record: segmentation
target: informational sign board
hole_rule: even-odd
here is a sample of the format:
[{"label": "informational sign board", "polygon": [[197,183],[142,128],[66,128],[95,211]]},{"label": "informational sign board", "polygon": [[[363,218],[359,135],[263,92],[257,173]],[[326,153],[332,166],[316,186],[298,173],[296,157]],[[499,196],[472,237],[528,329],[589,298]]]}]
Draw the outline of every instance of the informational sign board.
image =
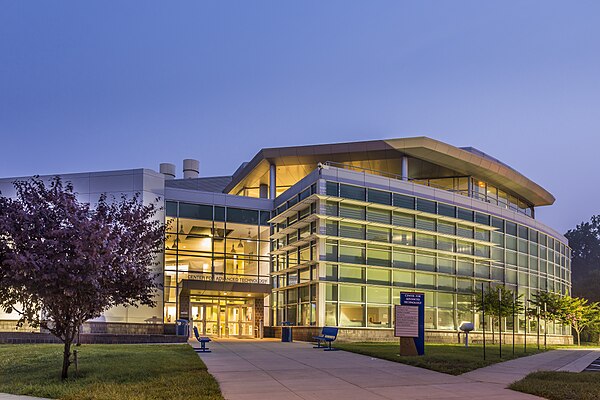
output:
[{"label": "informational sign board", "polygon": [[[410,337],[403,334],[397,335],[403,338],[412,338],[418,355],[424,355],[424,346],[425,332],[424,328],[425,322],[425,297],[424,293],[418,293],[400,292],[400,307],[412,308],[412,311],[397,311],[402,313],[402,317],[406,317],[404,322],[406,331],[406,333],[411,333]],[[417,313],[417,334],[413,336],[414,330],[414,314]],[[398,315],[396,315],[396,322],[395,327],[399,327]],[[407,315],[412,312],[412,317]]]},{"label": "informational sign board", "polygon": [[403,305],[395,305],[395,318],[394,333],[395,337],[419,337],[419,329],[418,320],[419,318],[418,307]]}]

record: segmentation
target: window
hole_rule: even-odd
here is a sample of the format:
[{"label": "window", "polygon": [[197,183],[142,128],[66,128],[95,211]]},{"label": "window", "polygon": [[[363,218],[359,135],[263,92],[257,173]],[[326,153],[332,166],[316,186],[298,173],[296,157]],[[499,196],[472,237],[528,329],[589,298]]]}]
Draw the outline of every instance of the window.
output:
[{"label": "window", "polygon": [[340,301],[359,302],[364,302],[364,287],[360,286],[339,285],[339,297]]},{"label": "window", "polygon": [[347,282],[364,283],[364,271],[362,267],[340,266],[339,269],[339,280],[342,281]]},{"label": "window", "polygon": [[372,189],[368,189],[368,201],[370,202],[388,205],[391,205],[392,201],[392,197],[390,192],[388,192]]},{"label": "window", "polygon": [[435,214],[436,212],[436,202],[419,198],[417,200],[417,210],[429,213],[431,213]]},{"label": "window", "polygon": [[415,198],[413,197],[403,195],[395,193],[393,195],[393,205],[397,207],[405,208],[410,209],[415,209]]},{"label": "window", "polygon": [[366,201],[366,190],[364,187],[352,186],[353,185],[340,184],[340,197],[356,200],[362,201]]},{"label": "window", "polygon": [[340,250],[339,260],[342,262],[352,263],[359,264],[365,264],[365,252],[364,248],[348,245],[342,244],[344,245],[340,245]]}]

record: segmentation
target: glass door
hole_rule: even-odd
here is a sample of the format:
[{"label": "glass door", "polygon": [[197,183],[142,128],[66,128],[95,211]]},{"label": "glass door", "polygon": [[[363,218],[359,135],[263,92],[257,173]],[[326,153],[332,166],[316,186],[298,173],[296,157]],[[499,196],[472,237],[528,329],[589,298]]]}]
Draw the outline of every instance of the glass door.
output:
[{"label": "glass door", "polygon": [[[206,335],[205,320],[205,306],[201,304],[192,304],[191,306],[192,314],[191,312],[192,323],[192,327],[195,327],[198,331],[199,335]],[[192,337],[194,334],[192,330]]]},{"label": "glass door", "polygon": [[253,309],[253,305],[245,305],[240,307],[241,312],[241,316],[240,331],[241,336],[252,337],[254,336],[253,328],[254,326]]},{"label": "glass door", "polygon": [[233,306],[229,305],[231,306],[227,306],[227,316],[228,336],[240,336],[240,329],[241,315],[239,306]]}]

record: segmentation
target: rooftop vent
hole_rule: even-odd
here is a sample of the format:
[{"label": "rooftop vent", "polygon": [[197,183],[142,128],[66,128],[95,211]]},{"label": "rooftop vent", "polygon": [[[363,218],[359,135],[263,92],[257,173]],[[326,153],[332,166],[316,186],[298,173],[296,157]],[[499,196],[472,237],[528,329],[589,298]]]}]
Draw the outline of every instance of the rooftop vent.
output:
[{"label": "rooftop vent", "polygon": [[164,175],[165,175],[165,179],[170,180],[175,178],[176,174],[176,168],[174,164],[168,163],[161,163],[159,167],[159,172]]},{"label": "rooftop vent", "polygon": [[184,159],[183,162],[183,173],[184,179],[191,179],[198,178],[199,176],[199,161],[195,159]]}]

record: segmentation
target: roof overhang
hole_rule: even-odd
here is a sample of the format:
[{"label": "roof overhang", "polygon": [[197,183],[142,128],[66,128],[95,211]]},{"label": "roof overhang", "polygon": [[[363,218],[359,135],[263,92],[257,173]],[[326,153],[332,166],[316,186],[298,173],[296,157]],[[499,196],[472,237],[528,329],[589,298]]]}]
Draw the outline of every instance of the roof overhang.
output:
[{"label": "roof overhang", "polygon": [[426,161],[456,171],[461,174],[473,176],[495,185],[504,190],[517,195],[535,206],[552,205],[555,200],[554,196],[539,185],[512,168],[488,156],[469,151],[426,137],[413,137],[393,139],[305,146],[270,148],[260,150],[251,161],[238,171],[223,191],[227,193],[236,193],[246,180],[255,180],[268,173],[270,164],[281,166],[304,166],[306,175],[316,167],[317,163],[326,161],[343,162],[365,160],[376,160],[397,159],[401,156],[405,155]]}]

